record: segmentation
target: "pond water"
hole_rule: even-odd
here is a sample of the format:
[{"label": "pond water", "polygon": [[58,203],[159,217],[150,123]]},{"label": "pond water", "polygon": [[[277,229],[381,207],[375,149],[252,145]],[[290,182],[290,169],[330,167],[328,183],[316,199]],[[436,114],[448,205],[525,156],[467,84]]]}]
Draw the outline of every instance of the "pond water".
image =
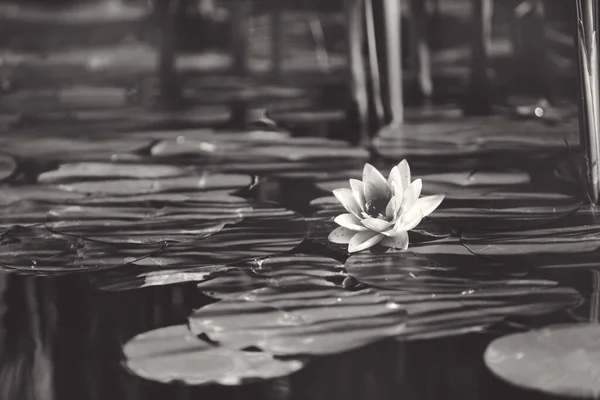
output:
[{"label": "pond water", "polygon": [[[179,117],[188,123],[173,128],[174,113],[162,120],[159,112],[140,115],[132,111],[129,118],[82,114],[63,119],[47,114],[35,122],[8,128],[0,139],[0,270],[0,389],[3,399],[305,399],[532,399],[560,395],[593,397],[599,394],[598,362],[600,329],[593,325],[600,317],[599,220],[580,185],[576,120],[547,125],[537,121],[516,121],[507,117],[465,118],[445,115],[380,133],[370,151],[324,137],[265,130],[230,131],[196,127],[207,121],[188,121],[193,111]],[[332,218],[343,212],[330,190],[349,186],[348,178],[360,178],[366,161],[378,166],[385,174],[404,157],[410,162],[413,176],[423,178],[423,194],[446,194],[443,204],[411,233],[409,251],[348,254],[345,247],[328,242],[327,236],[336,226]],[[576,323],[572,331],[553,333],[553,325]],[[141,119],[144,129],[133,128]]]}]

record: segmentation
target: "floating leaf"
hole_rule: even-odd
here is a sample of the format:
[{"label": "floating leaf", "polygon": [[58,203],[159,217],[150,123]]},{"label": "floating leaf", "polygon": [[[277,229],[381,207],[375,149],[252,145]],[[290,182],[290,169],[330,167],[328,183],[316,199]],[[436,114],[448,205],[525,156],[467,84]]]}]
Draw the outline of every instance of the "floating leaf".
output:
[{"label": "floating leaf", "polygon": [[436,294],[433,290],[429,293],[413,294],[387,290],[382,291],[408,311],[407,328],[401,339],[427,339],[443,337],[475,331],[482,331],[492,325],[512,317],[546,315],[557,311],[572,309],[582,302],[580,294],[572,288],[558,287],[556,282],[543,280],[515,279],[506,279],[504,285],[497,281],[495,285],[486,286],[483,282],[475,290],[476,284],[466,285],[461,292]]},{"label": "floating leaf", "polygon": [[488,346],[484,356],[486,364],[496,375],[513,384],[528,389],[544,392],[551,395],[578,398],[598,398],[600,394],[600,332],[600,326],[596,324],[578,324],[576,325],[561,325],[523,333],[514,334],[497,339]]},{"label": "floating leaf", "polygon": [[407,157],[441,157],[463,159],[470,157],[477,157],[484,160],[491,155],[500,157],[492,159],[496,164],[499,158],[506,160],[506,165],[515,161],[508,156],[539,157],[564,150],[566,141],[577,143],[578,139],[574,133],[578,131],[569,125],[544,126],[544,129],[539,129],[539,121],[515,121],[502,116],[488,117],[482,118],[444,118],[438,121],[421,121],[417,123],[403,125],[400,130],[388,131],[382,130],[380,136],[374,140],[375,152],[384,157],[395,161]]},{"label": "floating leaf", "polygon": [[190,318],[190,328],[196,334],[206,334],[213,340],[225,346],[240,349],[252,346],[275,355],[305,355],[310,354],[321,355],[338,353],[360,347],[379,340],[400,334],[404,329],[405,311],[394,302],[372,290],[352,292],[337,288],[324,288],[300,285],[294,286],[272,287],[254,290],[201,308],[193,313]]},{"label": "floating leaf", "polygon": [[199,288],[213,297],[220,298],[233,297],[250,290],[273,286],[278,287],[288,285],[333,286],[337,285],[331,280],[336,279],[341,282],[346,275],[343,271],[341,263],[331,258],[304,254],[296,254],[294,255],[280,255],[252,261],[239,266],[198,285]]},{"label": "floating leaf", "polygon": [[81,182],[69,184],[64,184],[57,186],[63,190],[73,192],[100,195],[129,195],[177,191],[195,191],[204,190],[237,189],[250,185],[251,181],[251,177],[247,175],[217,174],[210,174],[206,173],[199,176],[193,176],[157,179],[124,179]]},{"label": "floating leaf", "polygon": [[43,228],[14,226],[0,233],[0,267],[5,270],[29,273],[50,273],[79,272],[112,268],[146,257],[160,250],[160,246],[110,245],[55,234]]},{"label": "floating leaf", "polygon": [[465,251],[458,244],[442,246],[433,243],[419,247],[415,251],[426,249],[423,253],[411,252],[393,252],[380,255],[360,254],[352,255],[344,265],[351,276],[360,281],[381,289],[381,293],[395,301],[408,311],[407,329],[401,336],[405,339],[427,339],[479,331],[510,316],[541,315],[573,307],[581,302],[581,297],[575,290],[558,286],[558,282],[542,279],[528,279],[523,276],[525,271],[504,271],[494,268]]},{"label": "floating leaf", "polygon": [[[437,194],[441,193],[445,194],[447,199],[460,198],[475,198],[483,194],[500,190],[512,186],[520,186],[529,184],[531,180],[529,174],[518,171],[475,171],[466,170],[461,171],[427,174],[418,174],[414,178],[422,179],[423,183],[423,194]],[[352,176],[349,174],[347,179],[331,180],[322,180],[316,184],[318,187],[329,192],[338,188],[349,187],[348,180],[351,178],[359,179],[362,175],[362,171],[355,170]],[[386,176],[390,173],[387,169],[381,169],[382,173]]]},{"label": "floating leaf", "polygon": [[300,137],[294,138],[278,138],[274,140],[240,140],[225,141],[221,139],[207,137],[207,140],[199,141],[180,140],[159,142],[153,149],[152,153],[157,156],[173,158],[191,164],[205,164],[218,165],[217,169],[222,172],[235,173],[260,173],[267,176],[278,176],[311,177],[324,171],[337,170],[346,170],[366,160],[369,155],[366,149],[351,147],[347,143],[323,138]]},{"label": "floating leaf", "polygon": [[463,235],[463,243],[469,250],[478,255],[500,262],[512,262],[519,259],[538,267],[556,267],[585,266],[597,259],[597,251],[600,247],[600,227],[594,208],[580,209],[576,214],[535,229],[525,229],[497,232],[488,232],[484,234],[472,233]]},{"label": "floating leaf", "polygon": [[45,137],[37,135],[16,135],[14,136],[5,136],[0,139],[0,148],[8,154],[33,159],[46,159],[66,161],[100,160],[105,161],[109,161],[115,155],[135,152],[149,146],[150,142],[124,138],[112,139],[93,140],[77,138]]},{"label": "floating leaf", "polygon": [[155,243],[165,241],[186,241],[197,240],[220,231],[226,225],[241,221],[245,212],[251,211],[251,205],[244,199],[226,195],[215,197],[209,194],[205,199],[201,194],[192,201],[188,200],[158,204],[154,206],[145,204],[137,205],[129,205],[123,202],[111,203],[105,201],[103,205],[73,205],[57,207],[50,210],[46,226],[57,232],[99,241],[115,243]]},{"label": "floating leaf", "polygon": [[256,380],[270,379],[285,376],[301,369],[304,365],[303,360],[279,360],[268,354],[260,352],[249,352],[211,345],[195,337],[184,324],[158,329],[140,334],[129,340],[123,348],[127,368],[135,374],[145,379],[166,383],[182,382],[189,385],[200,385],[217,383],[223,385],[238,385]]},{"label": "floating leaf", "polygon": [[135,263],[139,266],[151,267],[145,270],[138,268],[110,272],[98,279],[99,287],[126,289],[135,289],[163,282],[170,284],[191,281],[201,281],[208,278],[216,271],[223,271],[225,266],[286,252],[301,244],[306,234],[306,225],[302,217],[293,212],[269,204],[258,204],[253,207],[252,211],[244,214],[244,220],[237,224],[225,227],[216,234],[191,243],[173,243],[164,248],[160,252]]},{"label": "floating leaf", "polygon": [[38,182],[48,183],[71,180],[96,179],[102,178],[104,180],[112,178],[163,178],[184,175],[184,169],[175,166],[152,164],[138,164],[87,162],[85,163],[69,163],[60,165],[56,170],[46,172],[41,174],[38,178]]},{"label": "floating leaf", "polygon": [[81,199],[85,197],[84,194],[73,192],[67,192],[54,187],[39,185],[25,185],[21,186],[0,186],[0,206],[4,206],[21,201],[32,200],[53,204],[65,202],[69,200]]}]

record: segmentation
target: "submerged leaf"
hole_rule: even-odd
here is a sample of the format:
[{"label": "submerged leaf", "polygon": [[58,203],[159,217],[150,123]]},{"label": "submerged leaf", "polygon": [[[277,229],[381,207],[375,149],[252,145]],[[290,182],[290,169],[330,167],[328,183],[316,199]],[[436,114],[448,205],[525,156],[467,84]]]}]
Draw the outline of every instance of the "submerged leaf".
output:
[{"label": "submerged leaf", "polygon": [[528,389],[544,392],[551,395],[584,398],[599,398],[600,392],[600,324],[578,324],[576,325],[560,325],[529,332],[510,335],[497,339],[488,346],[484,356],[486,364],[496,375],[513,384]]},{"label": "submerged leaf", "polygon": [[166,383],[182,382],[189,385],[201,385],[217,383],[223,385],[239,385],[250,381],[268,379],[285,376],[297,371],[304,366],[304,362],[298,359],[288,360],[279,360],[268,354],[260,352],[249,352],[211,345],[199,339],[189,331],[188,327],[184,325],[178,325],[158,329],[140,334],[131,339],[124,345],[123,350],[126,359],[125,364],[130,371],[145,379]]},{"label": "submerged leaf", "polygon": [[206,334],[213,340],[225,346],[240,349],[252,346],[275,355],[319,355],[332,354],[354,349],[385,338],[395,336],[403,332],[406,312],[394,302],[372,290],[352,292],[337,288],[326,288],[298,285],[253,290],[201,308],[190,315],[190,328],[197,334]]}]

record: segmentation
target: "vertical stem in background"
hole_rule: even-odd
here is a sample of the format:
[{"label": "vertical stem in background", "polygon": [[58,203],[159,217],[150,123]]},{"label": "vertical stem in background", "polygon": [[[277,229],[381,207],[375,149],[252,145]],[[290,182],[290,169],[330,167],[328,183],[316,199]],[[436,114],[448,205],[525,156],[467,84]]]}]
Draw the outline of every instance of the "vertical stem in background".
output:
[{"label": "vertical stem in background", "polygon": [[400,0],[384,0],[385,28],[386,36],[388,88],[389,94],[392,124],[397,125],[402,124],[404,120],[403,86],[402,75],[401,34],[401,11]]},{"label": "vertical stem in background", "polygon": [[271,71],[273,75],[279,78],[282,74],[284,40],[283,17],[286,0],[272,0],[270,4],[271,10],[270,9],[271,15],[270,19],[271,25]]},{"label": "vertical stem in background", "polygon": [[431,61],[430,50],[427,38],[427,9],[425,0],[411,0],[411,15],[412,19],[411,26],[411,61],[412,76],[416,77],[417,89],[417,95],[422,98],[427,99],[431,98],[433,91],[433,87],[431,69]]},{"label": "vertical stem in background", "polygon": [[159,50],[158,71],[160,86],[160,96],[163,101],[179,100],[181,94],[176,68],[176,26],[175,19],[177,14],[172,11],[172,5],[176,2],[172,0],[157,0],[155,12],[159,23]]},{"label": "vertical stem in background", "polygon": [[377,44],[375,28],[375,20],[372,0],[365,0],[366,27],[369,56],[371,79],[375,115],[377,119],[376,123],[379,129],[384,122],[384,112],[381,88],[381,82],[379,72],[380,70],[377,51]]},{"label": "vertical stem in background", "polygon": [[231,37],[232,60],[233,58],[232,67],[235,74],[242,76],[246,76],[248,72],[248,42],[249,42],[247,25],[248,25],[249,4],[248,0],[235,0],[232,5],[231,14]]},{"label": "vertical stem in background", "polygon": [[471,114],[486,114],[490,112],[490,86],[487,73],[489,65],[489,53],[491,44],[492,28],[493,6],[493,0],[472,0],[473,10],[473,29],[471,53],[470,78],[469,89],[464,111]]},{"label": "vertical stem in background", "polygon": [[594,323],[600,323],[600,271],[592,271],[592,292],[590,298],[590,309],[589,322]]},{"label": "vertical stem in background", "polygon": [[585,152],[585,162],[584,169],[587,173],[588,192],[592,201],[597,205],[600,198],[600,166],[599,162],[600,148],[599,89],[598,51],[597,42],[598,8],[597,0],[576,0],[577,12],[577,36],[578,66],[578,74],[580,81],[580,139]]},{"label": "vertical stem in background", "polygon": [[315,45],[315,51],[317,59],[318,64],[324,72],[330,70],[330,60],[326,45],[325,36],[322,24],[319,18],[318,13],[312,12],[308,15],[308,25],[313,41]]},{"label": "vertical stem in background", "polygon": [[347,21],[349,63],[350,67],[351,83],[351,89],[353,104],[357,112],[358,124],[359,144],[364,145],[369,145],[370,139],[368,124],[368,95],[364,61],[363,54],[363,0],[346,0],[345,5]]}]

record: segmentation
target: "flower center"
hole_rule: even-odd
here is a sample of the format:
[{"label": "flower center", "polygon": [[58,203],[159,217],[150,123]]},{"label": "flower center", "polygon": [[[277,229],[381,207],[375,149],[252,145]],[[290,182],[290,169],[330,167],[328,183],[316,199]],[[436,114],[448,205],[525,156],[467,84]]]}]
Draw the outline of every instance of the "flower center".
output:
[{"label": "flower center", "polygon": [[374,200],[368,201],[365,205],[365,212],[370,216],[374,218],[378,218],[382,214],[381,210],[384,210],[387,205],[387,203],[385,199],[376,199]]}]

